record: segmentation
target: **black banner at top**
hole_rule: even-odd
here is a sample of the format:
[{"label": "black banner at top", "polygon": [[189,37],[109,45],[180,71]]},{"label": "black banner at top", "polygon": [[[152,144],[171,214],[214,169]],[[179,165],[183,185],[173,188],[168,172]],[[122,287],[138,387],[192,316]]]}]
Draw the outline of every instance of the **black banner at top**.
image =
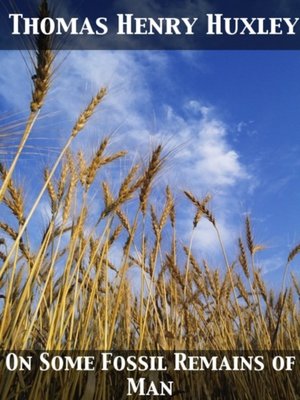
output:
[{"label": "black banner at top", "polygon": [[141,0],[134,2],[127,0],[67,0],[63,2],[56,0],[24,0],[0,0],[0,50],[17,49],[34,49],[37,36],[46,38],[42,42],[45,47],[55,49],[69,49],[162,50],[213,50],[232,49],[285,50],[300,49],[300,3],[295,0],[280,1],[276,0],[261,1],[213,0],[175,0],[171,2],[164,0]]}]

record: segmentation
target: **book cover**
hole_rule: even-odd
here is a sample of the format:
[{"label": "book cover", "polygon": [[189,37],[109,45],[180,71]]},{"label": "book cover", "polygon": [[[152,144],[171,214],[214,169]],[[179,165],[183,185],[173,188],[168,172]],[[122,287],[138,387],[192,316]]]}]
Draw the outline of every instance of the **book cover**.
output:
[{"label": "book cover", "polygon": [[112,2],[39,0],[22,2],[16,0],[0,4],[0,260],[0,338],[1,352],[0,399],[124,399],[128,398],[205,399],[293,399],[299,398],[299,315],[300,277],[297,263],[300,250],[298,175],[299,171],[298,145],[300,85],[298,77],[299,66],[300,8],[294,1],[238,4],[232,0],[225,5],[218,1],[143,1],[132,3],[122,0]]}]

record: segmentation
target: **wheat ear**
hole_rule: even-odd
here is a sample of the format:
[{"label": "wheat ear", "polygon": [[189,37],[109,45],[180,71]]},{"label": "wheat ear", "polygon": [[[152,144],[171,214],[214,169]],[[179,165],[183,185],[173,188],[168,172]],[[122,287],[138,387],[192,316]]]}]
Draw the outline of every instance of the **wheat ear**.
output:
[{"label": "wheat ear", "polygon": [[6,270],[8,264],[11,257],[27,227],[41,199],[43,195],[47,189],[52,178],[66,152],[70,146],[72,142],[79,132],[83,129],[84,125],[92,115],[97,105],[101,102],[106,92],[105,88],[100,90],[90,103],[83,113],[81,115],[74,126],[71,134],[64,147],[58,157],[52,169],[44,183],[44,184],[31,209],[11,248],[6,260],[2,267],[0,271],[0,279],[1,279]]}]

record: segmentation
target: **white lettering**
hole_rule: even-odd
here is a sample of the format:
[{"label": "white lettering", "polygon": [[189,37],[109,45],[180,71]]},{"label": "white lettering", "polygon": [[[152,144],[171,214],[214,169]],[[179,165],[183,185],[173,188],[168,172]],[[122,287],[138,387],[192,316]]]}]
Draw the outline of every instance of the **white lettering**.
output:
[{"label": "white lettering", "polygon": [[96,34],[99,35],[104,35],[108,33],[108,28],[106,24],[107,22],[107,18],[102,17],[98,17],[96,21],[96,26],[101,29],[101,31],[97,30],[96,29]]},{"label": "white lettering", "polygon": [[23,14],[9,14],[9,19],[13,18],[13,29],[12,34],[15,35],[20,35],[19,26],[19,20],[22,19],[23,19]]},{"label": "white lettering", "polygon": [[283,18],[283,19],[287,25],[288,26],[288,30],[287,34],[289,35],[293,35],[297,34],[295,32],[295,28],[299,20],[299,18],[295,18],[294,22],[291,21],[291,18]]}]

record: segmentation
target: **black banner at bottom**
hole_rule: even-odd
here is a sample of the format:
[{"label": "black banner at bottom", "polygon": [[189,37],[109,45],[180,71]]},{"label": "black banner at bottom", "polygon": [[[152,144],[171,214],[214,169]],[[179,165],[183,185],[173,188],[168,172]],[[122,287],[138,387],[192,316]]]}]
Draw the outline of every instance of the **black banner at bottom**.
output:
[{"label": "black banner at bottom", "polygon": [[92,399],[117,399],[159,398],[184,400],[209,399],[298,399],[300,394],[299,368],[300,362],[300,351],[268,351],[263,352],[227,351],[213,351],[191,352],[177,350],[168,352],[148,351],[137,352],[127,351],[80,351],[56,352],[46,351],[2,352],[0,364],[0,399]]}]

